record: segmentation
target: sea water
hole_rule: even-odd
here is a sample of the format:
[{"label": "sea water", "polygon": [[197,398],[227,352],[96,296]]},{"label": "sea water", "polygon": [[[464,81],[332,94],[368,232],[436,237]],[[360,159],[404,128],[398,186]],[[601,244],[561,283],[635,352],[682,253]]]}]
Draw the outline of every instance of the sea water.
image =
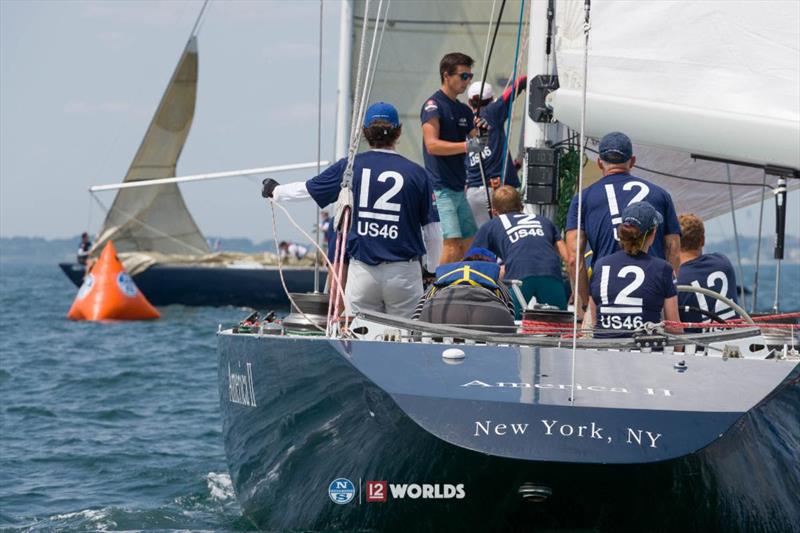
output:
[{"label": "sea water", "polygon": [[[77,291],[55,265],[0,263],[0,529],[89,531],[102,530],[245,530],[251,527],[237,505],[226,466],[222,441],[217,382],[215,333],[219,324],[232,325],[249,313],[244,308],[161,307],[162,318],[156,321],[95,323],[67,321],[65,315]],[[800,265],[785,265],[782,274],[782,310],[800,309]],[[762,270],[758,301],[763,309],[771,308],[774,288],[774,268]],[[745,272],[746,285],[752,277],[752,269]]]}]

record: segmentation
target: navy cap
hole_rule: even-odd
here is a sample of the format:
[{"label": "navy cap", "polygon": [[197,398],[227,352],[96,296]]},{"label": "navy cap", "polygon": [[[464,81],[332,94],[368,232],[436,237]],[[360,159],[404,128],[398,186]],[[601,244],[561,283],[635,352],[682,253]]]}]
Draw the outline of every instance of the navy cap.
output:
[{"label": "navy cap", "polygon": [[395,107],[389,103],[381,102],[377,102],[368,107],[365,113],[364,120],[364,127],[369,127],[372,122],[379,119],[387,121],[395,127],[400,125],[398,113]]},{"label": "navy cap", "polygon": [[471,247],[464,255],[465,258],[475,256],[484,256],[489,260],[495,262],[497,261],[497,255],[485,248],[479,247]]},{"label": "navy cap", "polygon": [[663,217],[650,203],[643,201],[630,204],[621,212],[622,224],[629,225],[635,227],[644,233],[663,222]]},{"label": "navy cap", "polygon": [[599,154],[601,159],[607,162],[614,163],[623,163],[629,161],[633,154],[632,144],[629,137],[623,133],[619,132],[611,132],[604,136],[599,143]]}]

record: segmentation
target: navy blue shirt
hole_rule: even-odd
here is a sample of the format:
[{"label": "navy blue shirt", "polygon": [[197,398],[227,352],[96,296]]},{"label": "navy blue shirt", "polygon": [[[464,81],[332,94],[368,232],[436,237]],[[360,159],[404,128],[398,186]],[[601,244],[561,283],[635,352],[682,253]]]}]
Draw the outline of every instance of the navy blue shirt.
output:
[{"label": "navy blue shirt", "polygon": [[[506,138],[504,124],[507,118],[509,105],[503,98],[499,98],[480,110],[480,115],[489,125],[488,145],[482,150],[485,179],[501,177],[503,164],[502,153],[505,147]],[[467,187],[479,187],[483,185],[479,165],[479,158],[477,154],[468,154],[466,159],[467,165]],[[504,184],[512,186],[516,188],[520,186],[517,172],[510,155],[506,155],[506,167]]]},{"label": "navy blue shirt", "polygon": [[487,248],[503,260],[505,267],[505,278],[521,280],[531,276],[552,276],[561,279],[561,261],[554,244],[562,238],[551,221],[540,215],[528,215],[520,213],[507,213],[494,218],[482,226],[478,231],[471,246]]},{"label": "navy blue shirt", "polygon": [[[593,268],[599,259],[619,250],[616,226],[621,223],[620,212],[630,204],[641,201],[647,201],[663,216],[664,222],[658,226],[654,244],[650,247],[649,254],[664,259],[665,255],[663,241],[665,235],[680,234],[680,227],[675,209],[670,194],[657,185],[626,173],[607,175],[583,191],[582,196],[582,229],[586,234],[589,245],[593,252],[591,261]],[[566,225],[566,231],[577,229],[577,194],[572,200],[569,208]]]},{"label": "navy blue shirt", "polygon": [[[465,142],[474,127],[474,117],[472,111],[467,105],[455,100],[450,99],[442,90],[438,90],[422,106],[420,117],[422,125],[434,118],[439,118],[439,138],[444,141],[455,142]],[[440,190],[446,188],[458,191],[462,191],[465,187],[466,181],[465,154],[458,154],[447,156],[436,156],[429,154],[423,140],[423,153],[425,168],[432,176],[435,189]]]},{"label": "navy blue shirt", "polygon": [[[433,201],[433,190],[431,181],[425,169],[395,152],[384,150],[372,150],[355,155],[352,187],[354,199],[352,224],[347,239],[347,253],[349,257],[370,265],[376,265],[383,262],[407,261],[425,255],[425,249],[420,228],[432,221],[439,221]],[[342,178],[347,165],[347,159],[343,158],[317,176],[305,182],[308,192],[321,208],[336,201],[340,192]]]},{"label": "navy blue shirt", "polygon": [[632,257],[623,251],[619,251],[601,258],[596,262],[590,285],[590,295],[597,308],[596,328],[612,330],[599,336],[628,336],[631,331],[639,327],[645,322],[659,323],[662,319],[661,315],[665,300],[677,294],[672,266],[662,259],[642,253]]},{"label": "navy blue shirt", "polygon": [[[735,272],[731,263],[724,255],[717,253],[711,253],[702,255],[681,265],[678,277],[678,284],[710,289],[738,303],[736,292],[736,281]],[[682,322],[711,322],[710,318],[697,311],[686,311],[687,306],[713,312],[725,320],[733,318],[737,315],[727,304],[701,294],[682,292],[678,296],[678,300],[680,316]]]}]

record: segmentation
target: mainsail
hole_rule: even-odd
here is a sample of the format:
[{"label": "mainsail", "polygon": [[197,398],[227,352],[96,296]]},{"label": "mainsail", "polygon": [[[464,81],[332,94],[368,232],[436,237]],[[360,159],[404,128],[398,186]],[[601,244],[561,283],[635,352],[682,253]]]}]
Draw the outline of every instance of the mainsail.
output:
[{"label": "mainsail", "polygon": [[[496,3],[494,20],[491,19],[493,2],[485,0],[461,1],[442,0],[434,2],[391,2],[369,102],[385,101],[393,104],[398,110],[403,127],[403,132],[397,147],[399,152],[414,161],[422,163],[422,145],[420,113],[423,104],[441,85],[438,69],[440,59],[448,52],[463,52],[475,60],[473,72],[477,81],[482,76],[484,68],[482,64],[488,31],[497,18],[500,2]],[[502,93],[503,86],[499,84],[512,76],[520,5],[520,0],[510,0],[506,3],[486,82],[492,83],[496,94]],[[355,76],[358,66],[359,40],[363,26],[364,0],[356,0],[353,7],[354,15],[351,72],[351,88],[355,88]],[[517,117],[523,113],[524,97],[520,97],[517,109]],[[511,139],[509,145],[516,156],[515,142]],[[466,103],[466,95],[461,95],[460,100]],[[374,6],[369,16],[375,18]],[[367,26],[371,36],[372,23]],[[514,124],[522,124],[517,118]]]},{"label": "mainsail", "polygon": [[[108,240],[113,240],[118,252],[150,251],[165,254],[204,254],[210,252],[207,243],[188,210],[177,184],[163,184],[152,186],[123,189],[118,192],[93,249],[99,251]],[[198,75],[198,54],[196,37],[192,36],[187,43],[158,107],[126,176],[124,182],[140,181],[175,176],[177,162],[189,132],[194,113]]]},{"label": "mainsail", "polygon": [[[799,169],[800,163],[800,4],[796,2],[716,1],[674,1],[648,2],[620,1],[593,2],[591,7],[586,110],[587,135],[597,138],[613,130],[625,131],[636,142],[637,174],[662,185],[672,193],[678,211],[691,211],[708,219],[732,210],[725,182],[746,183],[753,186],[735,186],[733,205],[740,207],[761,201],[764,170],[692,158],[692,154],[757,165]],[[560,87],[549,96],[555,118],[574,129],[579,128],[583,84],[584,2],[562,1],[556,3],[556,57]],[[665,177],[663,173],[717,182],[707,183]],[[789,187],[799,187],[798,180],[790,180]],[[645,168],[656,170],[663,174],[646,172]]]}]

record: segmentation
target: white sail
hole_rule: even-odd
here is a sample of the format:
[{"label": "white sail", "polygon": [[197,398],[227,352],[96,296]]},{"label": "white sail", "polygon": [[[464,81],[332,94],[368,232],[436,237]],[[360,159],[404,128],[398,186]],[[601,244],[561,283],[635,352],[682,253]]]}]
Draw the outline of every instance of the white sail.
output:
[{"label": "white sail", "polygon": [[[448,52],[463,52],[475,60],[473,72],[477,81],[482,76],[484,68],[482,63],[489,28],[493,2],[486,0],[441,0],[433,2],[394,0],[390,5],[387,23],[369,102],[385,101],[394,105],[398,110],[404,129],[397,148],[400,153],[421,164],[422,160],[422,146],[420,112],[423,104],[441,85],[438,68],[440,59]],[[493,85],[497,94],[504,88],[497,81],[510,78],[513,70],[520,5],[520,0],[508,0],[505,7],[486,81]],[[361,31],[363,26],[364,0],[356,0],[353,7],[354,14],[351,73],[351,90],[354,90]],[[517,105],[517,117],[523,113],[524,94]],[[497,1],[492,25],[497,18],[501,2]],[[377,2],[372,2],[370,17],[374,19]],[[512,153],[516,154],[516,141],[510,141]],[[460,100],[466,103],[466,95],[461,95]],[[522,124],[517,118],[514,124]],[[521,126],[515,126],[518,133]]]},{"label": "white sail", "polygon": [[[614,1],[592,2],[587,88],[586,123],[588,136],[598,137],[615,130],[626,132],[637,144],[637,166],[688,177],[727,182],[729,176],[734,183],[762,184],[763,170],[694,160],[692,154],[761,165],[800,169],[800,2],[725,1]],[[560,1],[556,8],[556,56],[560,86],[549,98],[557,120],[575,129],[579,128],[581,107],[584,10],[582,1]],[[680,180],[640,170],[636,172],[663,185],[674,195],[678,209],[710,217],[732,210],[724,185]],[[761,200],[760,187],[735,187],[734,204],[738,208]]]},{"label": "white sail", "polygon": [[[208,245],[187,208],[177,184],[171,183],[162,185],[119,190],[93,248],[98,251],[107,240],[113,240],[118,252],[150,251],[165,254],[203,254],[209,252]],[[198,55],[196,37],[192,36],[187,44],[125,178],[124,182],[142,181],[175,176],[177,162],[189,132],[194,114],[198,74]]]}]

